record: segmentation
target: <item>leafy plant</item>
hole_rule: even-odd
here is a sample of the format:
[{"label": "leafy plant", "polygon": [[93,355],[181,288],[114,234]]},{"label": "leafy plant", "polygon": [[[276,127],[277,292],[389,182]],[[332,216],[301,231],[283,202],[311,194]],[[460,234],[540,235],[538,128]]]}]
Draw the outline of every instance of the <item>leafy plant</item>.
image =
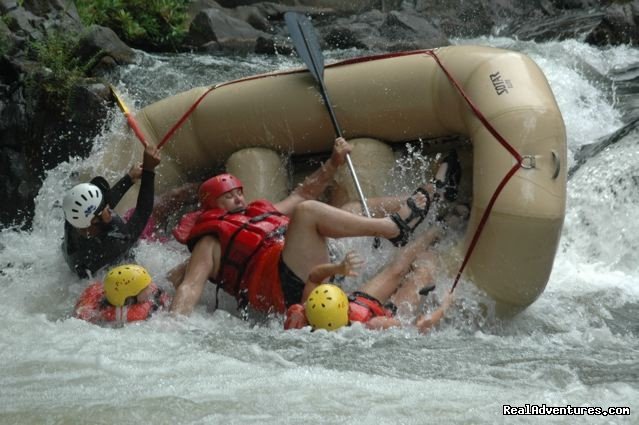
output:
[{"label": "leafy plant", "polygon": [[59,31],[50,35],[43,40],[31,42],[30,49],[36,60],[42,67],[43,71],[32,73],[27,77],[27,85],[32,91],[42,90],[54,101],[59,102],[66,106],[66,101],[71,90],[79,81],[85,77],[87,69],[92,65],[83,63],[74,53],[78,44],[79,34]]},{"label": "leafy plant", "polygon": [[76,0],[77,9],[83,22],[88,25],[95,24],[108,27],[115,31],[126,43],[136,47],[159,50],[168,49],[176,50],[187,34],[187,7],[190,0]]}]

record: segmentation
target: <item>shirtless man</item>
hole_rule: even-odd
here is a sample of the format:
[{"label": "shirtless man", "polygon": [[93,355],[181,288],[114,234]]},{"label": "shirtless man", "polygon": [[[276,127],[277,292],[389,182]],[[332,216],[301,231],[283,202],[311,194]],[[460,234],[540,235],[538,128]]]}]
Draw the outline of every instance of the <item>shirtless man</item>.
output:
[{"label": "shirtless man", "polygon": [[183,278],[178,285],[171,309],[173,313],[189,315],[200,298],[207,280],[212,279],[219,287],[236,298],[240,306],[249,305],[258,311],[283,313],[288,306],[302,301],[305,282],[312,268],[329,260],[326,238],[339,238],[361,236],[383,237],[398,245],[405,245],[411,233],[428,211],[429,201],[424,193],[417,193],[401,206],[398,212],[383,218],[368,218],[316,201],[332,179],[338,167],[345,163],[346,155],[352,148],[343,138],[337,138],[331,158],[312,174],[285,199],[275,204],[262,200],[247,204],[244,198],[241,182],[232,175],[224,174],[212,178],[203,183],[199,191],[202,210],[185,216],[174,232],[176,239],[188,245],[192,253]]}]

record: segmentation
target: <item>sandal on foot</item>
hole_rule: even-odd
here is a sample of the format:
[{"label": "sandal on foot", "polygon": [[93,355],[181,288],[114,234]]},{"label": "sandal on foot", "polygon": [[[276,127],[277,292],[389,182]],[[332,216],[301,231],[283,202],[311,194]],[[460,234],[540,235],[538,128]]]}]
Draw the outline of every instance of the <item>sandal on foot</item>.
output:
[{"label": "sandal on foot", "polygon": [[434,183],[437,192],[434,199],[438,199],[442,196],[448,201],[453,201],[457,199],[458,191],[458,187],[461,177],[461,167],[455,150],[452,150],[447,156],[442,159],[440,166],[441,167],[445,165],[446,167],[445,175],[443,180],[438,179],[434,179],[433,183]]},{"label": "sandal on foot", "polygon": [[436,286],[435,284],[431,284],[419,290],[419,295],[426,296],[436,288]]},{"label": "sandal on foot", "polygon": [[[396,224],[400,232],[399,235],[388,240],[396,246],[405,246],[410,237],[418,226],[419,226],[426,216],[430,208],[431,200],[429,195],[423,188],[418,188],[415,193],[420,192],[424,194],[426,198],[426,204],[424,208],[419,208],[412,197],[408,198],[406,202],[411,211],[410,215],[406,219],[402,219],[398,213],[394,213],[390,215],[391,220]],[[408,223],[416,219],[418,220],[412,226]]]}]

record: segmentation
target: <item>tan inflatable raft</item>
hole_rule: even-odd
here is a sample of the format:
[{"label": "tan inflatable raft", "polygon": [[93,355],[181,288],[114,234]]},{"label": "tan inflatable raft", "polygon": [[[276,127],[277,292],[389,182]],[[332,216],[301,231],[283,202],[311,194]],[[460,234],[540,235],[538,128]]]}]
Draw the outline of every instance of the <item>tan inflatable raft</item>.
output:
[{"label": "tan inflatable raft", "polygon": [[[353,154],[365,195],[370,197],[387,177],[386,170],[369,162],[393,162],[390,145],[459,134],[468,136],[472,142],[472,212],[465,245],[469,245],[492,196],[508,172],[521,163],[498,196],[465,270],[466,276],[504,307],[525,308],[544,291],[551,271],[565,214],[566,182],[566,136],[562,118],[546,78],[534,62],[523,54],[494,48],[471,46],[450,46],[430,52],[413,52],[352,60],[326,66],[325,80],[339,122],[347,139],[363,139],[357,146],[369,146]],[[297,70],[263,75],[219,85],[202,97],[209,87],[196,88],[149,105],[137,113],[137,120],[148,138],[157,144],[197,100],[201,101],[163,148],[163,161],[158,170],[159,191],[178,185],[189,178],[211,174],[224,165],[254,189],[248,194],[252,199],[262,195],[276,201],[287,194],[287,174],[280,161],[281,153],[296,155],[330,151],[335,136],[330,118],[309,72]],[[108,146],[104,165],[120,170],[119,158],[129,159],[121,151],[141,150],[131,139]],[[484,125],[462,95],[463,91],[488,123]],[[520,157],[515,156],[501,144],[495,134],[503,138]],[[459,83],[459,90],[446,75],[445,70]]]}]

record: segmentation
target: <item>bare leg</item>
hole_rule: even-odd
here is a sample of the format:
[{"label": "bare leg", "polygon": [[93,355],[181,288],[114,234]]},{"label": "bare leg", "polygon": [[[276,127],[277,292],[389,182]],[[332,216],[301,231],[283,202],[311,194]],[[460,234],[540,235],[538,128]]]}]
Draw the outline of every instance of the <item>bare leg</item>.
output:
[{"label": "bare leg", "polygon": [[[383,217],[399,210],[402,204],[408,197],[408,195],[401,197],[383,197],[367,199],[367,205],[372,217],[377,217],[375,218]],[[362,207],[360,202],[351,201],[341,206],[340,209],[356,214],[362,215],[363,213]]]},{"label": "bare leg", "polygon": [[185,260],[185,261],[176,266],[167,272],[166,278],[173,284],[174,288],[177,288],[184,278],[187,267],[189,260]]},{"label": "bare leg", "polygon": [[424,253],[428,248],[440,235],[440,229],[434,227],[423,233],[420,236],[398,251],[392,261],[380,272],[370,280],[361,286],[358,290],[374,297],[384,304],[398,289],[416,258]]},{"label": "bare leg", "polygon": [[433,283],[434,260],[432,252],[425,252],[420,254],[416,262],[417,264],[413,269],[404,279],[401,286],[390,300],[397,306],[399,316],[413,315],[415,313],[414,309],[418,306],[421,300],[419,294],[419,290]]},{"label": "bare leg", "polygon": [[[370,218],[359,216],[317,201],[306,201],[301,203],[296,207],[287,230],[285,247],[282,255],[285,263],[296,275],[305,280],[314,266],[329,262],[326,241],[326,237],[335,238],[366,236],[376,236],[389,239],[395,237],[399,234],[399,230],[394,222],[388,218]],[[407,206],[403,206],[398,213],[404,218],[410,216],[410,210]],[[414,198],[419,207],[425,206],[425,199],[422,195]]]},{"label": "bare leg", "polygon": [[[399,211],[402,206],[411,195],[398,196],[380,197],[367,199],[367,205],[372,217],[384,217]],[[341,206],[340,209],[356,214],[363,215],[362,207],[360,202],[352,201]],[[432,200],[436,190],[432,184],[426,184],[420,187],[427,191]]]}]

